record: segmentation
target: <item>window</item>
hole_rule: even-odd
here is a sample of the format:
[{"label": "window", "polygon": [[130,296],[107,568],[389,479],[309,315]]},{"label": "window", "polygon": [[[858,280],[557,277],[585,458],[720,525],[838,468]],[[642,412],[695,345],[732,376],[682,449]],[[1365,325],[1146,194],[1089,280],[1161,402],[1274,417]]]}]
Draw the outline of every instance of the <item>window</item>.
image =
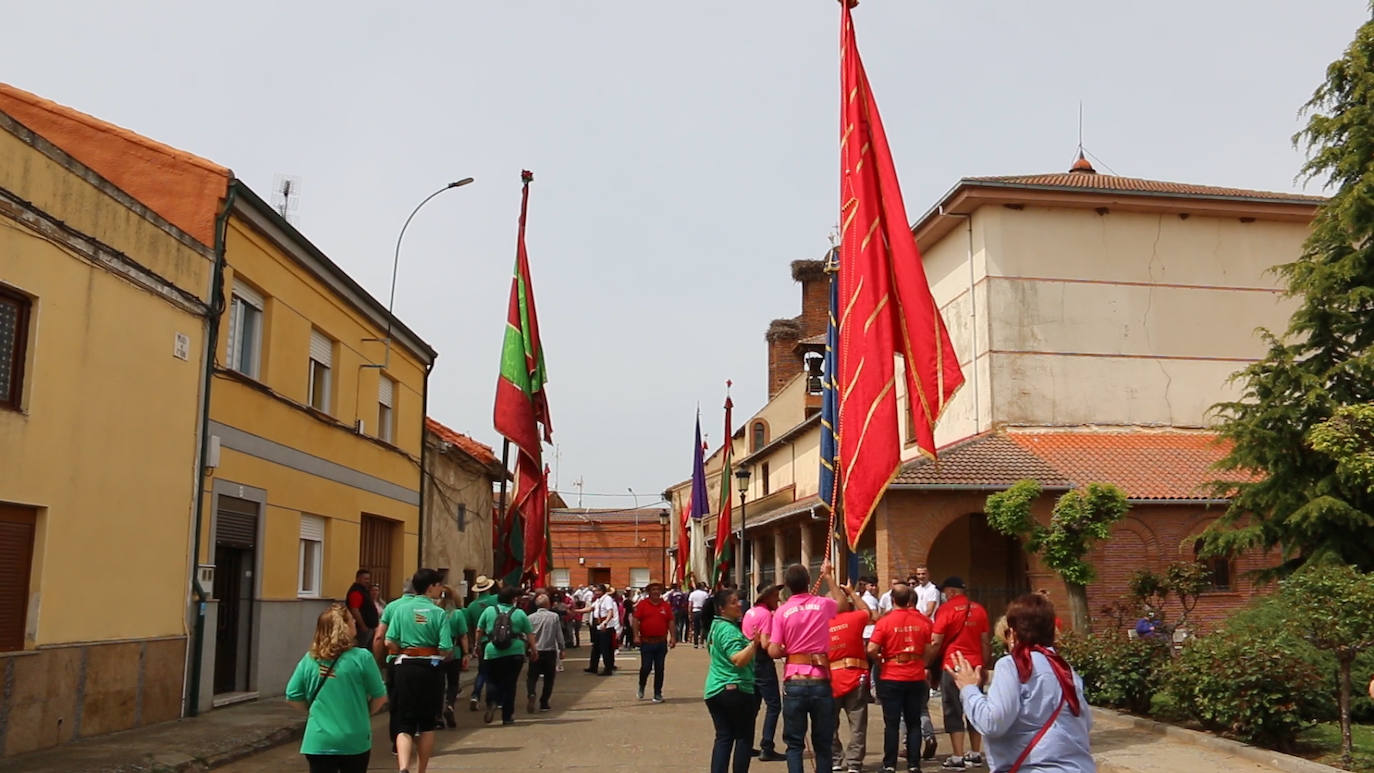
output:
[{"label": "window", "polygon": [[312,330],[309,351],[309,379],[308,390],[310,406],[323,413],[330,413],[330,394],[333,341],[317,331]]},{"label": "window", "polygon": [[770,464],[767,462],[763,462],[760,468],[761,486],[762,496],[767,496],[770,492]]},{"label": "window", "polygon": [[467,517],[466,508],[466,504],[460,502],[457,506],[457,528],[460,532],[465,531]]},{"label": "window", "polygon": [[0,503],[0,652],[22,650],[24,646],[30,574],[36,522],[36,510]]},{"label": "window", "polygon": [[753,423],[751,430],[751,440],[750,453],[756,452],[764,446],[767,442],[767,429],[766,424],[762,421],[757,421]]},{"label": "window", "polygon": [[393,442],[393,412],[394,382],[384,375],[379,379],[378,402],[378,424],[377,437],[384,442]]},{"label": "window", "polygon": [[550,581],[551,585],[555,587],[566,588],[571,586],[569,569],[564,568],[560,569],[556,568],[551,571]]},{"label": "window", "polygon": [[300,528],[299,582],[298,595],[302,597],[316,598],[320,597],[323,557],[324,519],[317,516],[302,514]]},{"label": "window", "polygon": [[28,337],[28,321],[32,302],[27,297],[0,287],[0,406],[20,411],[22,392],[24,367]]},{"label": "window", "polygon": [[649,568],[639,567],[632,567],[630,570],[629,586],[633,588],[644,588],[650,580]]},{"label": "window", "polygon": [[260,294],[243,284],[235,282],[231,296],[228,341],[228,365],[230,369],[255,379],[259,378],[260,366],[264,300]]},{"label": "window", "polygon": [[1217,592],[1224,592],[1233,590],[1231,561],[1224,557],[1215,557],[1203,558],[1199,556],[1203,544],[1203,540],[1197,540],[1194,544],[1194,557],[1196,561],[1204,566],[1209,572],[1209,582],[1208,591]]},{"label": "window", "polygon": [[804,355],[804,363],[807,380],[807,394],[812,395],[821,395],[824,391],[824,355],[819,352],[809,352]]}]

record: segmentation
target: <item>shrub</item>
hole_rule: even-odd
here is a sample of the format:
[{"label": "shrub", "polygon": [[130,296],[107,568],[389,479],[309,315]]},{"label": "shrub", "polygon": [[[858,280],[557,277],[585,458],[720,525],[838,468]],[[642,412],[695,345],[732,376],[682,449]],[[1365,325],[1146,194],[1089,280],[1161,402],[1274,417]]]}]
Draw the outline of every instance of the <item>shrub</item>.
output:
[{"label": "shrub", "polygon": [[1125,709],[1138,714],[1148,713],[1163,670],[1169,662],[1169,650],[1166,641],[1161,638],[1132,639],[1118,633],[1101,634],[1070,632],[1059,637],[1058,649],[1083,680],[1085,693],[1090,704]]},{"label": "shrub", "polygon": [[1291,750],[1297,732],[1329,707],[1329,698],[1323,694],[1324,678],[1318,667],[1289,636],[1256,636],[1251,632],[1228,627],[1203,637],[1192,639],[1171,665],[1161,685],[1181,711],[1199,721],[1205,729],[1229,735],[1243,741],[1285,751]]}]

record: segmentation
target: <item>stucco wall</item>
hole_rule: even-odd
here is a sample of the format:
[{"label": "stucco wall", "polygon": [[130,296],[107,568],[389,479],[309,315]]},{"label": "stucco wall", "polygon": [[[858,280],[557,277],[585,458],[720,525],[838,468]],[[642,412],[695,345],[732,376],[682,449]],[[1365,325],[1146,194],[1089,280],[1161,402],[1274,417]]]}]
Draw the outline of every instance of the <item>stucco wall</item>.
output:
[{"label": "stucco wall", "polygon": [[[459,451],[442,452],[434,437],[428,434],[425,441],[431,445],[425,460],[431,477],[426,486],[425,499],[426,516],[423,564],[429,568],[449,568],[450,584],[457,588],[463,577],[464,569],[489,576],[493,574],[492,524],[493,501],[491,477],[471,463],[465,464],[454,458]],[[463,528],[459,528],[458,507],[461,503],[464,507]]]}]

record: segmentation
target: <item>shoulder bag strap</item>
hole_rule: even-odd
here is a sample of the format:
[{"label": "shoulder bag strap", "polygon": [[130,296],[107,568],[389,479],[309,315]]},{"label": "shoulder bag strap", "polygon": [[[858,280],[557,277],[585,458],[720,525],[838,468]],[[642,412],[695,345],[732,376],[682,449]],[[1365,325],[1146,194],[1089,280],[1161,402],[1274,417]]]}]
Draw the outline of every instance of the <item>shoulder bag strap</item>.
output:
[{"label": "shoulder bag strap", "polygon": [[1007,773],[1017,773],[1022,765],[1033,749],[1054,723],[1061,710],[1067,701],[1067,696],[1061,695],[1061,700],[1045,724],[1030,741]]},{"label": "shoulder bag strap", "polygon": [[312,706],[320,691],[334,672],[338,660],[337,658],[330,664],[325,672],[321,677],[320,681],[312,692],[307,701],[307,713],[311,705]]}]

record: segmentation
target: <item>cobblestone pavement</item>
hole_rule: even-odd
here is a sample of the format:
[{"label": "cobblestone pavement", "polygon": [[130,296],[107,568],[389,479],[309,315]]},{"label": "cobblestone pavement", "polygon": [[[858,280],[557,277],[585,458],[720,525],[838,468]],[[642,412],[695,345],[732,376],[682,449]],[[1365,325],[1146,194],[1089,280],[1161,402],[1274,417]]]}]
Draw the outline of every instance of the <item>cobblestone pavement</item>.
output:
[{"label": "cobblestone pavement", "polygon": [[[515,726],[483,725],[481,712],[471,712],[461,705],[456,729],[440,731],[430,771],[573,770],[679,772],[701,773],[708,765],[713,730],[700,696],[706,664],[706,651],[680,646],[669,654],[663,705],[635,699],[639,660],[632,651],[616,659],[621,668],[611,678],[584,674],[586,648],[571,651],[564,673],[559,673],[550,713],[526,714],[522,676]],[[1095,725],[1093,745],[1102,773],[1156,773],[1209,770],[1245,773],[1271,773],[1279,769],[1218,751],[1141,730],[1125,720],[1103,717]],[[218,769],[227,773],[283,773],[306,768],[294,742]],[[370,770],[397,770],[385,733],[384,716],[374,723],[374,748]],[[876,710],[870,715],[869,742],[865,770],[878,770],[881,756],[882,719]],[[923,762],[922,771],[939,770],[939,760],[949,753],[948,737],[941,735],[938,761]],[[785,773],[785,763],[754,761],[751,770]],[[464,674],[464,683],[470,685],[471,674]],[[932,715],[939,721],[938,705]]]}]

